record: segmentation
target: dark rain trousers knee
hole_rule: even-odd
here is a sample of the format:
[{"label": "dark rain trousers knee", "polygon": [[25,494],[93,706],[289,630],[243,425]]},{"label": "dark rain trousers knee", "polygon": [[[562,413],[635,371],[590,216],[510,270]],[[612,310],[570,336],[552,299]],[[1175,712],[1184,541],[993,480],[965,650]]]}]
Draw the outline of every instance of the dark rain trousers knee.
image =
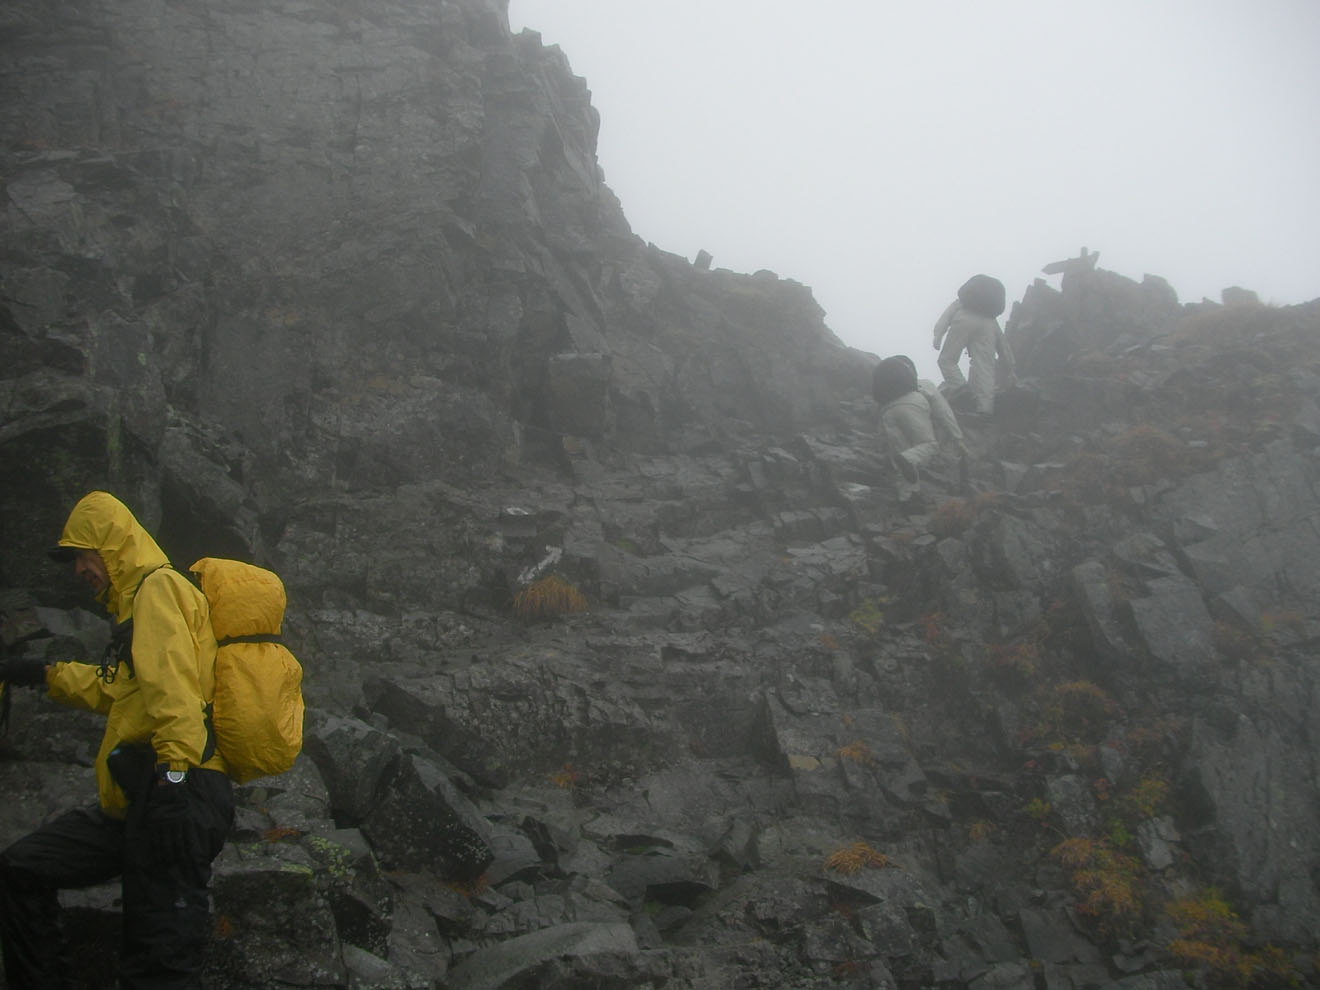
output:
[{"label": "dark rain trousers knee", "polygon": [[152,837],[152,801],[133,801],[123,822],[92,808],[66,812],[0,853],[0,941],[4,955],[4,969],[10,990],[45,990],[67,985],[68,953],[61,931],[58,890],[92,886],[122,876],[123,928],[119,974],[120,988],[199,988],[203,954],[210,926],[208,889],[212,862],[219,853],[234,819],[232,784],[223,773],[194,769],[183,784],[173,785],[187,788],[188,823],[186,848],[182,858],[168,859]]}]

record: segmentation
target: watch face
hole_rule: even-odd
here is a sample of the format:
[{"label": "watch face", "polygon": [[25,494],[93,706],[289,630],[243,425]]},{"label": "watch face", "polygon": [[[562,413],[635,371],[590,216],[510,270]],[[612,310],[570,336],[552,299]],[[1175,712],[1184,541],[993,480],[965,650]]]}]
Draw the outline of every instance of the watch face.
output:
[{"label": "watch face", "polygon": [[180,771],[170,770],[165,773],[165,778],[169,783],[176,784],[184,782],[186,778],[186,771]]}]

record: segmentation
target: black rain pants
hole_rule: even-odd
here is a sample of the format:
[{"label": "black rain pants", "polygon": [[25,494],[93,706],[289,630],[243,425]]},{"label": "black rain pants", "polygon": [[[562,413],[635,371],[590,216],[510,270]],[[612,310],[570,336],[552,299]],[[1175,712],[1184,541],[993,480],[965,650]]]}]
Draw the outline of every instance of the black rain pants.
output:
[{"label": "black rain pants", "polygon": [[189,853],[183,861],[168,861],[150,839],[151,800],[131,802],[125,820],[113,819],[94,807],[65,812],[0,853],[0,941],[4,955],[4,969],[10,990],[49,990],[69,985],[68,952],[61,933],[58,890],[92,886],[122,876],[123,929],[118,985],[126,990],[199,988],[204,948],[210,932],[209,887],[212,860],[219,854],[234,818],[231,780],[219,772],[194,769],[181,786],[188,788]]}]

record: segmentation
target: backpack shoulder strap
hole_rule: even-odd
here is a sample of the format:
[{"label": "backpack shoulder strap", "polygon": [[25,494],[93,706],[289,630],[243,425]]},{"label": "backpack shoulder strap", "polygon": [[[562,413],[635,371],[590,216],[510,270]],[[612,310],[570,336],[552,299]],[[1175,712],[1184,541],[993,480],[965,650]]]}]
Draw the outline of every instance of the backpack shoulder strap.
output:
[{"label": "backpack shoulder strap", "polygon": [[[114,682],[121,664],[126,666],[130,677],[133,677],[132,662],[133,619],[131,616],[122,622],[113,624],[110,639],[97,666],[98,677],[107,685]],[[164,568],[173,568],[167,563],[158,566],[147,572],[140,580],[134,591],[134,600],[147,579]]]}]

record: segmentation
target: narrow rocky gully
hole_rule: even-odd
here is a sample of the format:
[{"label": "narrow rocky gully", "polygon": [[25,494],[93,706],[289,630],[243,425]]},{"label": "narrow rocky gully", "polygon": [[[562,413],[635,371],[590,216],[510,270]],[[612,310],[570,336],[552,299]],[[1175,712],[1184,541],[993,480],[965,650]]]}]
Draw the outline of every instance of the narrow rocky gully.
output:
[{"label": "narrow rocky gully", "polygon": [[[1187,317],[1189,335],[1136,342],[1119,333],[1085,377],[1035,361],[1059,329],[1049,314],[1069,297],[1038,285],[1014,317],[1027,375],[989,423],[970,427],[967,479],[951,460],[911,485],[882,456],[865,398],[830,432],[704,442],[683,453],[621,454],[568,443],[562,456],[471,488],[423,482],[372,495],[329,495],[280,529],[270,552],[295,590],[285,635],[306,663],[307,742],[294,772],[241,788],[241,819],[217,866],[209,986],[484,987],[1173,987],[1193,983],[1290,986],[1313,981],[1314,628],[1316,388],[1292,363],[1318,312],[1206,309]],[[99,724],[16,691],[4,747],[5,836],[88,793]],[[5,610],[28,623],[23,649],[95,656],[107,627],[84,609],[51,606],[11,586]],[[113,944],[118,890],[113,885],[67,896],[76,941]],[[1212,337],[1246,319],[1263,321],[1249,374]],[[1251,414],[1222,418],[1194,405],[1209,396]],[[190,503],[161,486],[165,519]],[[444,608],[425,602],[440,585],[454,590]],[[408,543],[396,535],[425,518],[427,527]]]}]

